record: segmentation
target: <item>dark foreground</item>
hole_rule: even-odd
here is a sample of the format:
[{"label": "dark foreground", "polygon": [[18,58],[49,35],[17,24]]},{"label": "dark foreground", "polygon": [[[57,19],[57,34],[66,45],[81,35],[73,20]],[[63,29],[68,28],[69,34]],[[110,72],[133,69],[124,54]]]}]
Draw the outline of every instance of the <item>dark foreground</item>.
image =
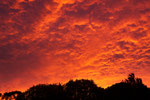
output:
[{"label": "dark foreground", "polygon": [[131,73],[126,80],[123,81],[119,83],[117,83],[105,89],[97,86],[92,80],[84,80],[86,79],[78,80],[74,80],[76,81],[71,80],[67,83],[63,85],[59,84],[51,84],[47,85],[43,84],[37,85],[30,88],[27,91],[23,92],[18,91],[14,91],[7,93],[5,93],[0,95],[2,100],[150,100],[150,88],[149,88],[145,85],[142,83],[142,79],[138,78],[135,78],[134,74],[132,73]]}]

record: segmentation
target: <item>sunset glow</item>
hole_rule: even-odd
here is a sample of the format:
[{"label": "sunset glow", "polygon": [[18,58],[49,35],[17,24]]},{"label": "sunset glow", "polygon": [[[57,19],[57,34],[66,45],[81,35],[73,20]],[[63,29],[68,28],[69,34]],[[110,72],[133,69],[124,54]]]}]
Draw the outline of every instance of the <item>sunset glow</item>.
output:
[{"label": "sunset glow", "polygon": [[34,85],[41,83],[45,84],[52,83],[65,83],[71,79],[93,79],[97,85],[105,88],[117,82],[119,82],[125,79],[130,72],[135,73],[136,76],[142,78],[144,84],[150,87],[150,16],[150,0],[0,0],[0,92],[19,90],[23,91]]}]

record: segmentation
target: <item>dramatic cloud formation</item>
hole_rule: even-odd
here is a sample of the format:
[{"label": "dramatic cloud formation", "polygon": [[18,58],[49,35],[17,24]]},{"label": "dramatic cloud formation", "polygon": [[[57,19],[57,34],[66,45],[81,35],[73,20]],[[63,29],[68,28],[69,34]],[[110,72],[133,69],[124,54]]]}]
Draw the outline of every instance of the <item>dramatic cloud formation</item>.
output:
[{"label": "dramatic cloud formation", "polygon": [[81,78],[92,79],[99,85],[103,87],[106,87],[116,82],[119,82],[126,77],[129,73],[134,72],[137,76],[142,78],[145,84],[150,85],[150,10],[150,0],[0,0],[0,85],[0,91],[10,91],[18,89],[20,90],[24,90],[33,85],[41,83],[51,83],[66,82],[71,79]]}]

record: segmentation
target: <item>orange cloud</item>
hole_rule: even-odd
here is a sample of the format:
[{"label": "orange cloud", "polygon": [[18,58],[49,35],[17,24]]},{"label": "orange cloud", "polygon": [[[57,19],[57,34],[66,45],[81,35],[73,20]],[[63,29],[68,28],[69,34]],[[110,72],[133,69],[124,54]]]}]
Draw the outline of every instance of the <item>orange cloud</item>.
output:
[{"label": "orange cloud", "polygon": [[84,78],[94,79],[99,86],[106,87],[122,80],[131,72],[134,72],[137,76],[142,78],[145,83],[150,86],[148,77],[150,76],[149,72],[150,60],[149,62],[150,57],[149,53],[150,49],[149,42],[150,44],[150,6],[149,8],[150,2],[146,0],[101,0],[103,1],[95,0],[21,0],[14,0],[13,2],[9,0],[0,1],[0,50],[0,75],[1,91],[10,91],[16,89],[25,90],[34,84],[45,83],[55,83],[59,82],[64,83],[71,79]]}]

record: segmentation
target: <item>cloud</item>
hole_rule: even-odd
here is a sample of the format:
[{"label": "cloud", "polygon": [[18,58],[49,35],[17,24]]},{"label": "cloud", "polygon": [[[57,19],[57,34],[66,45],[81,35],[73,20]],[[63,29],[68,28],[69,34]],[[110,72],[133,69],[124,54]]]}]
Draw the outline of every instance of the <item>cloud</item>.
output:
[{"label": "cloud", "polygon": [[[33,85],[33,84],[44,83],[66,82],[70,79],[81,78],[85,78],[94,79],[98,85],[99,84],[105,87],[121,80],[126,77],[129,72],[133,72],[142,77],[145,81],[149,75],[149,46],[150,40],[149,29],[150,8],[149,6],[150,2],[146,0],[101,0],[103,1],[95,0],[91,1],[87,0],[14,0],[13,2],[10,0],[2,0],[0,3],[0,52],[0,78],[1,88],[4,91],[10,91],[18,88],[19,89],[24,90]],[[146,84],[150,85],[147,80]]]}]

